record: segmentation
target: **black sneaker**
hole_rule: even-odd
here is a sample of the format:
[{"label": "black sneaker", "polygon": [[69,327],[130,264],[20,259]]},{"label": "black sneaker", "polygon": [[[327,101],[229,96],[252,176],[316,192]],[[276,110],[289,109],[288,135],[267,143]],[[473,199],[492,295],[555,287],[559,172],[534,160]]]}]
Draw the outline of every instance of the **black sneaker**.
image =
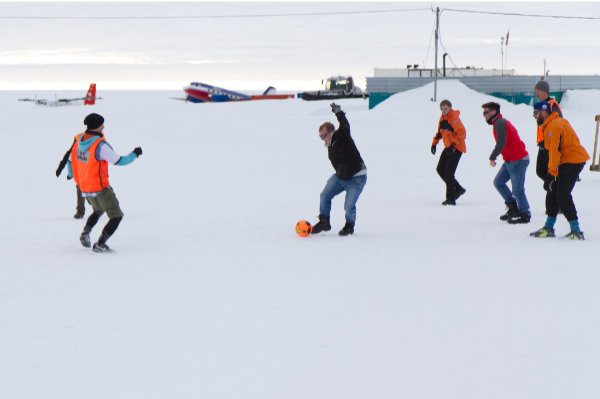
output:
[{"label": "black sneaker", "polygon": [[82,232],[80,236],[80,241],[83,247],[89,248],[91,247],[91,243],[89,233],[85,232]]},{"label": "black sneaker", "polygon": [[443,200],[442,205],[446,206],[447,205],[456,205],[456,204],[455,200],[448,199],[444,201]]},{"label": "black sneaker", "polygon": [[319,222],[315,224],[312,228],[312,234],[316,234],[324,231],[328,231],[331,230],[330,219],[330,218],[325,216],[319,215]]},{"label": "black sneaker", "polygon": [[101,253],[111,252],[112,250],[105,244],[95,243],[92,248],[94,252]]},{"label": "black sneaker", "polygon": [[509,219],[508,218],[508,223],[511,224],[522,224],[529,223],[530,221],[530,216],[525,214],[519,214],[519,216],[517,217],[513,217]]},{"label": "black sneaker", "polygon": [[81,219],[85,216],[84,215],[83,213],[76,213],[75,215],[74,213],[74,218],[77,219]]},{"label": "black sneaker", "polygon": [[534,232],[530,233],[530,236],[534,237],[543,238],[551,237],[555,237],[555,233],[553,228],[549,228],[545,226]]},{"label": "black sneaker", "polygon": [[350,235],[354,233],[354,225],[356,224],[347,222],[346,223],[342,229],[343,230],[340,230],[338,234],[341,236],[345,236]]}]

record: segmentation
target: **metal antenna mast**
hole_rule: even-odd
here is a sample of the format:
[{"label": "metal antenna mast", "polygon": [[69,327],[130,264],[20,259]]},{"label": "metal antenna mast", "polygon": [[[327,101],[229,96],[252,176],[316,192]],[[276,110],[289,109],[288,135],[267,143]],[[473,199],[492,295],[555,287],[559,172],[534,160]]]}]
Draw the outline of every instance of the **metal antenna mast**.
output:
[{"label": "metal antenna mast", "polygon": [[439,27],[439,21],[440,9],[438,6],[436,9],[436,18],[435,41],[435,59],[434,82],[434,95],[432,101],[435,102],[437,101],[437,86],[438,64],[438,49]]}]

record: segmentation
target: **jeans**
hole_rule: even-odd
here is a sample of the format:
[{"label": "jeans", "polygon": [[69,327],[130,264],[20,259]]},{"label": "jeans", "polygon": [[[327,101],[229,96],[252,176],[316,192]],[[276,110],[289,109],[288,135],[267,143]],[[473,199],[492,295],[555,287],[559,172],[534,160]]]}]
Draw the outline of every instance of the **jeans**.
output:
[{"label": "jeans", "polygon": [[355,176],[347,180],[342,180],[334,174],[328,180],[323,190],[320,195],[320,215],[330,217],[332,199],[337,195],[346,190],[345,204],[344,202],[345,216],[346,223],[354,223],[356,219],[356,203],[366,183],[367,175]]},{"label": "jeans", "polygon": [[[518,212],[530,216],[529,205],[525,193],[524,182],[525,184],[525,176],[527,168],[530,162],[529,159],[523,159],[521,160],[508,162],[504,162],[495,178],[494,179],[493,184],[503,198],[506,204],[517,201]],[[512,192],[508,187],[506,183],[511,180]]]}]

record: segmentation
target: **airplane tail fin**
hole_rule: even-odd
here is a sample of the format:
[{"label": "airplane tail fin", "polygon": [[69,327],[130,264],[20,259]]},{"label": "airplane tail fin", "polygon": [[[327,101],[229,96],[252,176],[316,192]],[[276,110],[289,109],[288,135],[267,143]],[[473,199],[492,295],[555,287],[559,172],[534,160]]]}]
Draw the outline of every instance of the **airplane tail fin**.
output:
[{"label": "airplane tail fin", "polygon": [[275,93],[276,91],[275,87],[271,86],[269,86],[263,94],[264,95],[276,94]]},{"label": "airplane tail fin", "polygon": [[84,103],[84,105],[93,105],[95,104],[96,94],[96,85],[95,83],[91,83],[86,95]]}]

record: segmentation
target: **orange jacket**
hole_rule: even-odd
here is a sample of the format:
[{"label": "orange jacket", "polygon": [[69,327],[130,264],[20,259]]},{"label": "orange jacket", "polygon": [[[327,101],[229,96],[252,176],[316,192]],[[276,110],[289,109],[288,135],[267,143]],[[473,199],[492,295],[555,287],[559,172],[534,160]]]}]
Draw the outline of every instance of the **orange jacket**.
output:
[{"label": "orange jacket", "polygon": [[[558,110],[560,118],[561,116],[562,118],[562,110],[557,102],[553,99],[550,99],[547,101],[550,105],[550,109],[554,111],[552,112],[556,112],[555,106]],[[544,140],[544,134],[542,126],[538,126],[537,129],[537,142],[538,144],[542,141]]]},{"label": "orange jacket", "polygon": [[551,113],[542,126],[544,133],[544,139],[545,147],[549,152],[548,173],[554,176],[558,176],[558,166],[567,163],[574,163],[572,164],[584,163],[591,158],[581,144],[575,132],[567,120],[559,117],[558,113]]},{"label": "orange jacket", "polygon": [[95,156],[96,149],[101,142],[105,140],[104,137],[99,138],[85,150],[79,151],[80,142],[83,136],[83,133],[78,136],[77,142],[75,143],[71,152],[71,159],[73,176],[81,191],[85,193],[93,193],[101,191],[109,186],[108,165],[107,161],[98,161]]},{"label": "orange jacket", "polygon": [[[438,132],[441,133],[442,138],[445,148],[449,147],[453,144],[455,145],[455,149],[463,153],[466,153],[466,146],[465,142],[466,136],[466,130],[459,117],[461,111],[457,110],[450,110],[446,116],[441,115],[438,125]],[[440,125],[443,120],[446,120],[452,127],[454,131],[444,130],[440,130]],[[440,139],[436,139],[437,132],[433,139],[432,145],[437,145]]]}]

